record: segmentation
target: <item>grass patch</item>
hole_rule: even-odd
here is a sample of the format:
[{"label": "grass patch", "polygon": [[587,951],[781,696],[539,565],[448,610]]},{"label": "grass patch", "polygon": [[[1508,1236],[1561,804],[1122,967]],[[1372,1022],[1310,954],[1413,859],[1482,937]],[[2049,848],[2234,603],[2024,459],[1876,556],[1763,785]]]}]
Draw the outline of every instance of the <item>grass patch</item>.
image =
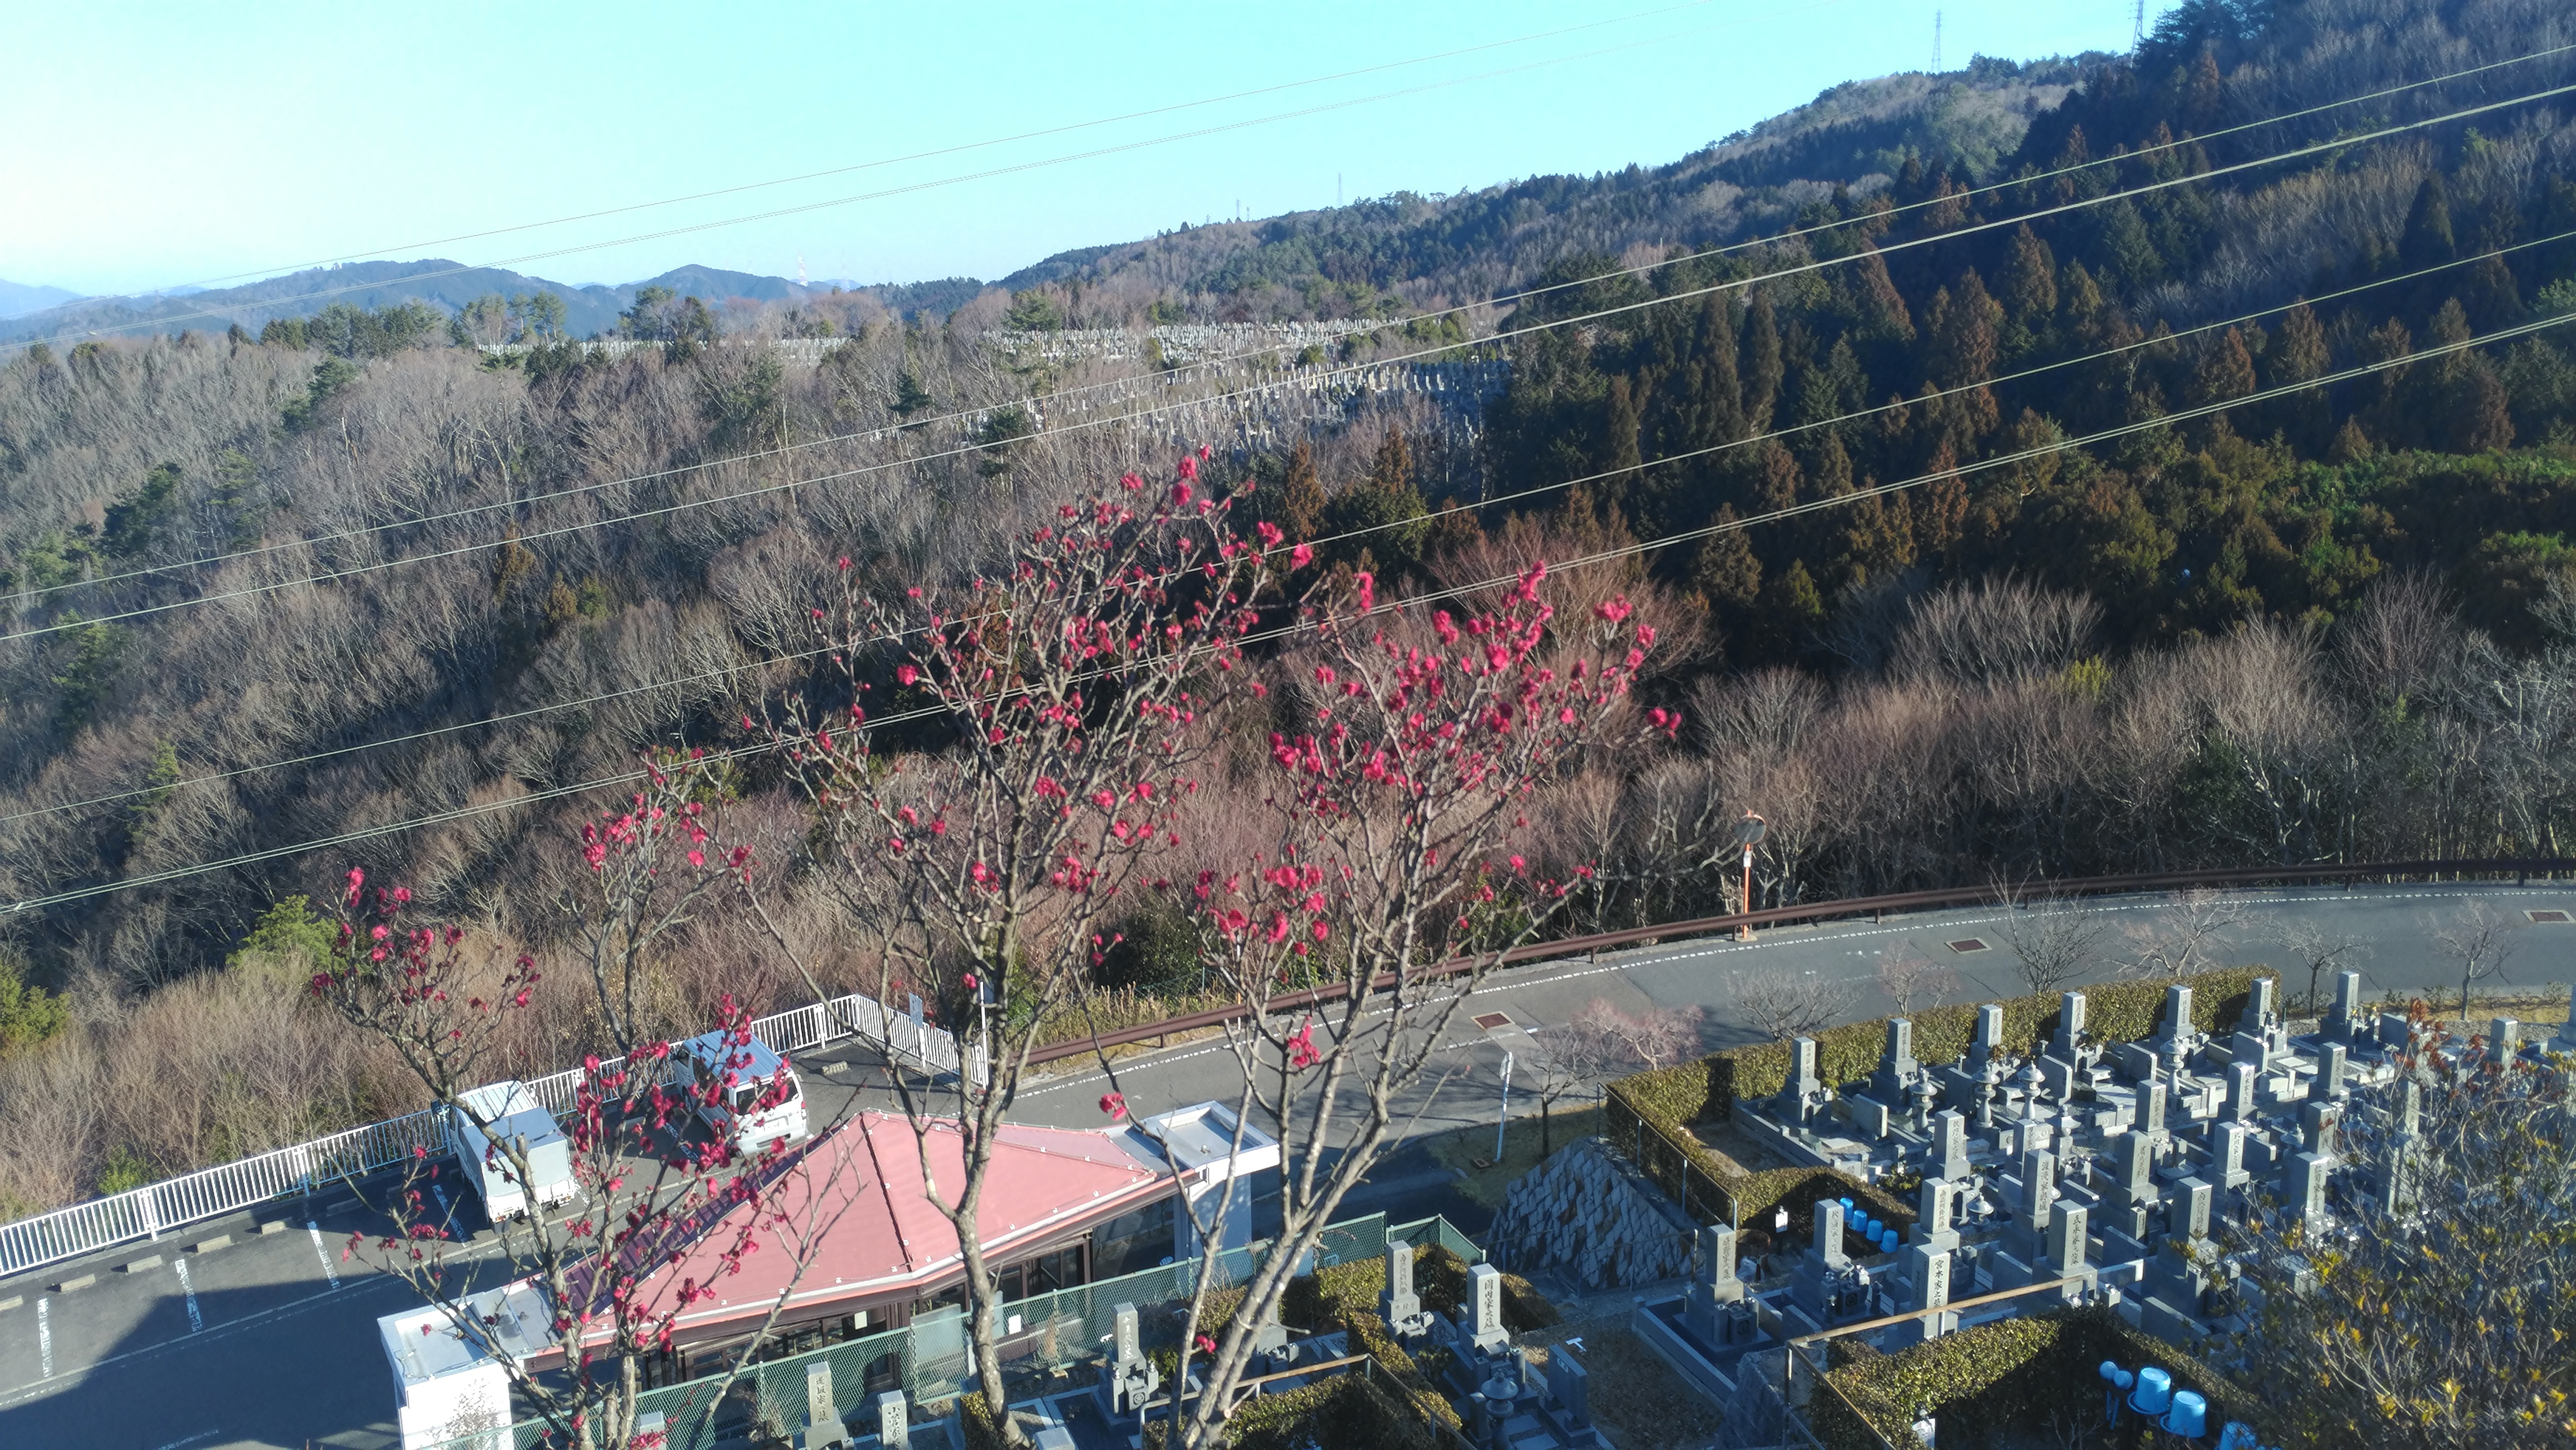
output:
[{"label": "grass patch", "polygon": [[[1480,1206],[1499,1211],[1509,1185],[1543,1161],[1541,1125],[1535,1115],[1510,1119],[1504,1133],[1504,1157],[1500,1163],[1491,1162],[1496,1136],[1493,1125],[1472,1126],[1441,1133],[1424,1141],[1433,1161],[1460,1174],[1459,1191]],[[1547,1137],[1550,1148],[1557,1150],[1602,1131],[1602,1108],[1596,1105],[1552,1110]]]}]

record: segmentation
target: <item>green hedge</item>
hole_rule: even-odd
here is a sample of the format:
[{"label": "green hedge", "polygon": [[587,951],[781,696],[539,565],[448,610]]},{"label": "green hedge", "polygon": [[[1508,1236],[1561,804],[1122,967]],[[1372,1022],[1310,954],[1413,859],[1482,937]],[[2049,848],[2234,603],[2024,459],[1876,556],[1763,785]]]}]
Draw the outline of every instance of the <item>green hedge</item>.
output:
[{"label": "green hedge", "polygon": [[2172,1373],[2176,1388],[2198,1391],[2208,1399],[2212,1432],[2229,1418],[2254,1419],[2252,1399],[2169,1345],[2140,1333],[2108,1309],[2096,1305],[1978,1325],[1887,1356],[1836,1340],[1830,1369],[1808,1404],[1808,1421],[1827,1450],[1878,1450],[1881,1436],[1896,1446],[1918,1446],[1910,1428],[1922,1407],[1933,1410],[1943,1443],[1988,1444],[2008,1437],[2046,1433],[2054,1416],[2076,1424],[2099,1423],[2105,1386],[2096,1369],[2107,1358],[2132,1371],[2151,1363]]},{"label": "green hedge", "polygon": [[[1776,1041],[1718,1052],[1691,1063],[1620,1079],[1609,1090],[1650,1121],[1674,1125],[1726,1119],[1736,1100],[1768,1098],[1787,1086],[1792,1045]],[[2087,1033],[2099,1042],[2122,1042],[2150,1038],[2159,1028],[2168,981],[2134,981],[2088,986]],[[1817,1035],[1819,1080],[1838,1085],[1869,1077],[1884,1054],[1886,1029],[1881,1019],[1835,1026]],[[1927,1009],[1912,1016],[1914,1056],[1928,1067],[1964,1059],[1974,1037],[1979,1003]],[[2194,988],[2194,1026],[2205,1032],[2235,1025],[2249,1000],[2252,981],[2272,973],[2258,967],[2199,974],[2182,981]],[[2061,1001],[2052,993],[2004,999],[2004,1043],[2007,1051],[2027,1055],[2042,1047],[2057,1028]]]},{"label": "green hedge", "polygon": [[1346,1372],[1278,1394],[1265,1394],[1243,1403],[1226,1422],[1226,1442],[1236,1450],[1296,1450],[1309,1445],[1370,1447],[1374,1450],[1434,1450],[1445,1438],[1383,1384],[1363,1374]]},{"label": "green hedge", "polygon": [[[1790,1207],[1792,1238],[1805,1234],[1814,1201],[1848,1197],[1900,1230],[1911,1228],[1914,1206],[1829,1169],[1795,1168],[1733,1174],[1689,1132],[1689,1125],[1728,1118],[1737,1099],[1776,1095],[1787,1083],[1791,1044],[1777,1041],[1713,1053],[1698,1060],[1621,1079],[1608,1087],[1604,1136],[1671,1196],[1694,1222],[1726,1222],[1742,1227],[1765,1227],[1776,1206]],[[2088,987],[2087,1033],[2097,1041],[2130,1041],[2152,1036],[2159,1026],[2168,981],[2138,981]],[[1879,1064],[1885,1048],[1884,1018],[1831,1028],[1818,1035],[1818,1076],[1824,1083],[1843,1084],[1866,1078]],[[1979,1003],[1931,1009],[1914,1015],[1913,1050],[1918,1061],[1932,1067],[1962,1060],[1974,1038]],[[2206,1033],[2239,1020],[2262,968],[2203,973],[2182,980],[2194,988],[2194,1025]],[[2055,1032],[2062,1004],[2056,995],[2004,999],[2004,1048],[2017,1054],[2031,1054]]]}]

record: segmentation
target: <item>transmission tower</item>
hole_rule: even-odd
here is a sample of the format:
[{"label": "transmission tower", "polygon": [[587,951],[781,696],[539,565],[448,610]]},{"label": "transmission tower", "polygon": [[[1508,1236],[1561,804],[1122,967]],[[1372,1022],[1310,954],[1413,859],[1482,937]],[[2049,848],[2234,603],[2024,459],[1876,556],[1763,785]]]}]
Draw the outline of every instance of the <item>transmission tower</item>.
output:
[{"label": "transmission tower", "polygon": [[1936,75],[1941,72],[1941,37],[1943,12],[1936,8],[1931,70]]},{"label": "transmission tower", "polygon": [[2144,32],[2144,18],[2147,0],[2135,0],[2133,11],[2133,32],[2132,45],[2133,51],[2142,45]]}]

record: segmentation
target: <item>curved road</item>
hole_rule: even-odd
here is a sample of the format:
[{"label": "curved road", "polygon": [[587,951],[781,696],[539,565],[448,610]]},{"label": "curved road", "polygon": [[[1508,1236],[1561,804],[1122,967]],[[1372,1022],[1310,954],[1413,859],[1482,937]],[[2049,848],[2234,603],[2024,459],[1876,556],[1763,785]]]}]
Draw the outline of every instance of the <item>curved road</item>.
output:
[{"label": "curved road", "polygon": [[[394,1444],[391,1382],[372,1323],[409,1302],[402,1287],[338,1260],[336,1239],[372,1223],[364,1209],[325,1193],[312,1202],[180,1228],[156,1244],[135,1244],[0,1281],[0,1446],[132,1446],[144,1450],[323,1445],[369,1450]],[[2003,911],[1985,907],[1769,930],[1751,943],[1704,939],[1512,968],[1480,988],[1474,1011],[1507,1013],[1513,1024],[1489,1033],[1461,1017],[1442,1049],[1440,1080],[1414,1093],[1416,1137],[1494,1119],[1501,1054],[1520,1032],[1553,1030],[1596,997],[1623,1008],[1701,1006],[1710,1048],[1752,1040],[1729,989],[1737,970],[1815,974],[1856,989],[1855,1020],[1892,1011],[1874,981],[1879,954],[1906,941],[1960,971],[1963,1001],[2020,995],[2017,965],[1990,930]],[[2217,941],[2219,964],[2282,966],[2285,991],[2305,990],[2305,971],[2288,967],[2278,937],[2294,922],[2317,919],[2368,944],[2357,962],[2370,994],[2435,995],[2458,987],[2432,936],[2475,899],[2509,915],[2514,954],[2481,993],[2576,980],[2576,924],[2534,924],[2530,910],[2576,911],[2576,884],[2294,888],[2235,894],[2249,920]],[[1138,1114],[1234,1094],[1234,1072],[1221,1044],[1199,1042],[1119,1062],[1119,1085]],[[1421,1153],[1397,1153],[1346,1206],[1344,1214],[1460,1212],[1462,1201]],[[1063,1127],[1099,1127],[1100,1073],[1082,1068],[1026,1089],[1019,1117]],[[822,1069],[854,1055],[848,1048],[798,1058],[816,1113],[840,1108],[853,1092]],[[2094,899],[2116,925],[2154,929],[2174,908],[2168,896]],[[1991,951],[1954,954],[1944,944],[1974,936],[1995,943]],[[233,1242],[214,1254],[188,1254],[187,1245],[227,1233]],[[47,1288],[86,1275],[96,1282],[65,1295]],[[261,1236],[257,1223],[285,1219],[292,1228]],[[2126,945],[2114,931],[2106,956]],[[1515,1113],[1534,1105],[1515,1092]]]}]

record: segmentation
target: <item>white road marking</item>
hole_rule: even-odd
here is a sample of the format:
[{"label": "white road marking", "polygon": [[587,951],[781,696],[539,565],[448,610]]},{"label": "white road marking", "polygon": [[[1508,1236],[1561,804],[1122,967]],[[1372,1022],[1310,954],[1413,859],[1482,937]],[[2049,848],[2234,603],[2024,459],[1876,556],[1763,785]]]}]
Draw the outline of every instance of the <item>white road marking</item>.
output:
[{"label": "white road marking", "polygon": [[313,1243],[330,1284],[332,1290],[336,1290],[340,1285],[335,1266],[319,1232],[317,1222],[308,1219],[308,1227]]},{"label": "white road marking", "polygon": [[205,1431],[161,1446],[157,1450],[179,1450],[183,1447],[212,1438],[221,1433],[219,1428]]},{"label": "white road marking", "polygon": [[40,1298],[38,1302],[38,1315],[41,1377],[49,1381],[53,1372],[53,1348],[49,1317],[50,1300]]},{"label": "white road marking", "polygon": [[[334,1299],[334,1291],[328,1290],[256,1313],[231,1323],[217,1326],[200,1337],[182,1337],[116,1354],[76,1368],[71,1373],[82,1376],[119,1363],[237,1334],[276,1318]],[[7,1409],[51,1388],[38,1382],[31,1382],[0,1392],[0,1409]],[[403,1288],[400,1280],[387,1277],[354,1287],[352,1293],[363,1294],[370,1287]],[[39,1301],[40,1338],[43,1334],[43,1307],[46,1301]],[[49,1352],[51,1342],[47,1336],[43,1342]],[[45,1367],[50,1375],[49,1355]]]},{"label": "white road marking", "polygon": [[199,1304],[193,1288],[188,1262],[184,1258],[174,1261],[173,1267],[185,1293],[185,1302],[192,1333],[202,1333],[204,1327]]}]

